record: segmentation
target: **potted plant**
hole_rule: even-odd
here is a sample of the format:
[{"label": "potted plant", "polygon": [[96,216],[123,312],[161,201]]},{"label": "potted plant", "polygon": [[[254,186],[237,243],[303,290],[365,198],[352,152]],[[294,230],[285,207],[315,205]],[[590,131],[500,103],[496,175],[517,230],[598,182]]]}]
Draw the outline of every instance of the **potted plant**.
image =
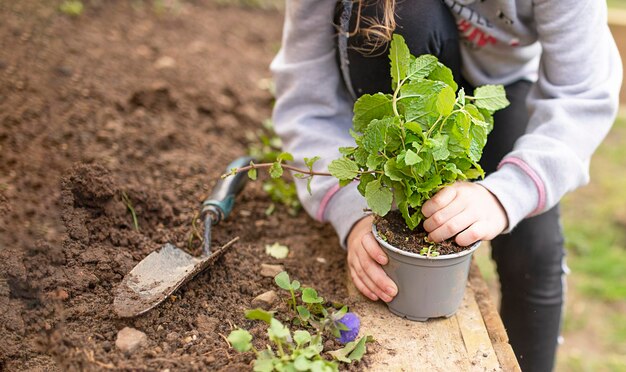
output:
[{"label": "potted plant", "polygon": [[[269,167],[272,177],[281,177],[283,168],[297,171],[295,177],[311,179],[314,175],[331,175],[337,178],[342,186],[358,180],[358,190],[365,198],[369,207],[376,217],[373,233],[389,256],[389,263],[382,267],[398,286],[398,294],[388,305],[392,312],[410,319],[419,320],[454,314],[462,299],[467,278],[471,256],[478,246],[479,242],[469,247],[460,247],[450,241],[441,244],[428,241],[421,225],[423,218],[421,206],[439,190],[459,180],[470,180],[485,176],[479,162],[489,133],[493,126],[493,113],[509,104],[502,85],[489,85],[476,88],[470,97],[454,80],[452,71],[431,55],[412,56],[402,36],[394,34],[390,47],[390,59],[393,94],[362,95],[355,103],[352,135],[356,146],[339,148],[342,158],[332,161],[328,168],[329,173],[314,172],[312,168],[317,158],[305,159],[308,170],[297,169],[282,162],[294,159],[290,154],[282,153],[274,163],[254,164],[232,172],[248,171],[251,178],[256,178],[256,168]],[[398,210],[390,213],[394,204]]]}]

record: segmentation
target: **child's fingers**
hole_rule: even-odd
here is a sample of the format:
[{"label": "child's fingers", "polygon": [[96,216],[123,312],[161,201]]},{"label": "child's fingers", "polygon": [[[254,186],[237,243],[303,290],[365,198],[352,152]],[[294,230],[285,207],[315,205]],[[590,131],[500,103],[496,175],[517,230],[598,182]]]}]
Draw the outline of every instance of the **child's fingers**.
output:
[{"label": "child's fingers", "polygon": [[359,254],[359,263],[354,263],[354,267],[358,276],[368,288],[371,291],[384,301],[387,302],[391,301],[392,295],[386,293],[386,292],[383,288],[391,287],[392,284],[386,282],[388,281],[393,283],[386,275],[380,266],[376,262],[371,259],[367,253]]},{"label": "child's fingers", "polygon": [[357,275],[355,270],[351,267],[350,268],[350,274],[353,282],[359,291],[365,296],[369,298],[373,301],[377,301],[378,297],[371,291],[369,289],[362,281]]},{"label": "child's fingers", "polygon": [[479,221],[473,224],[468,228],[464,231],[457,235],[455,239],[456,243],[461,246],[468,246],[484,238],[486,234],[486,228],[485,224]]},{"label": "child's fingers", "polygon": [[390,301],[397,292],[397,288],[394,282],[389,278],[380,265],[376,262],[365,251],[365,253],[358,255],[360,264],[367,278],[362,278],[365,283],[367,284],[371,282],[374,287],[370,286],[368,287],[377,294],[381,298],[386,301]]},{"label": "child's fingers", "polygon": [[381,297],[377,294],[382,292],[371,280],[367,275],[359,262],[355,261],[352,267],[356,276],[358,277],[361,282],[369,292],[373,293],[376,300]]},{"label": "child's fingers", "polygon": [[465,208],[467,203],[463,200],[461,198],[457,197],[450,203],[445,207],[436,212],[424,221],[423,227],[427,232],[431,232],[435,230],[463,211]]},{"label": "child's fingers", "polygon": [[475,216],[467,210],[466,210],[452,218],[435,230],[430,233],[428,237],[431,241],[438,242],[448,239],[456,235],[462,231],[466,229],[473,224],[476,220]]},{"label": "child's fingers", "polygon": [[387,255],[383,251],[379,244],[375,239],[372,233],[364,234],[361,240],[361,243],[371,258],[375,260],[378,264],[383,265],[387,264],[388,260]]},{"label": "child's fingers", "polygon": [[425,217],[428,218],[436,212],[441,209],[445,207],[453,201],[457,193],[454,185],[444,188],[437,193],[425,203],[422,207],[422,212]]}]

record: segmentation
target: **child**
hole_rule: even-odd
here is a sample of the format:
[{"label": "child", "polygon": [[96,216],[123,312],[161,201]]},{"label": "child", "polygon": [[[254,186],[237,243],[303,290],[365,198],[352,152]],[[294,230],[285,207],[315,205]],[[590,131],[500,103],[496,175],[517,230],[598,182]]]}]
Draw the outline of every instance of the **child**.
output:
[{"label": "child", "polygon": [[[461,182],[443,189],[423,205],[424,227],[434,242],[452,238],[463,247],[479,240],[491,240],[502,289],[501,315],[523,371],[548,371],[553,368],[563,303],[564,250],[557,203],[564,194],[588,182],[588,165],[592,153],[606,135],[616,115],[622,75],[619,55],[606,22],[606,4],[602,1],[559,0],[411,0],[397,1],[335,0],[291,0],[287,2],[282,48],[271,65],[277,83],[277,99],[273,117],[277,133],[283,138],[285,149],[298,158],[321,156],[315,170],[324,170],[331,161],[339,157],[338,147],[355,145],[350,135],[353,101],[362,94],[391,91],[387,45],[393,31],[404,36],[413,55],[433,54],[454,71],[455,78],[470,92],[473,86],[504,83],[511,106],[495,114],[495,126],[486,143],[482,163],[488,177],[476,183]],[[371,234],[372,218],[363,211],[368,206],[353,184],[340,188],[333,177],[315,177],[310,196],[305,183],[297,182],[299,196],[307,212],[321,221],[331,221],[343,246],[347,248],[348,270],[357,288],[370,299],[390,301],[398,290],[381,268],[388,260]]]}]

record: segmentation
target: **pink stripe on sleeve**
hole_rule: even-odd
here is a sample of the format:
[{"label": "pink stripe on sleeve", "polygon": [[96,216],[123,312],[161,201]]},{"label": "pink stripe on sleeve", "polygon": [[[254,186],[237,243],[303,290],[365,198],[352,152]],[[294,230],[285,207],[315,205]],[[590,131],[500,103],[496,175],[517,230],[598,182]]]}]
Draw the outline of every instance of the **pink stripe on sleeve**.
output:
[{"label": "pink stripe on sleeve", "polygon": [[530,167],[527,163],[520,159],[515,157],[508,157],[503,159],[498,166],[498,169],[505,164],[513,164],[517,166],[523,170],[532,180],[536,187],[538,192],[538,204],[535,210],[528,216],[532,216],[541,212],[544,208],[546,204],[546,195],[545,186],[543,182],[536,172]]},{"label": "pink stripe on sleeve", "polygon": [[326,207],[330,200],[334,195],[334,194],[338,192],[340,188],[339,184],[337,182],[337,184],[330,188],[324,196],[321,202],[316,215],[316,219],[321,222],[325,221],[324,220],[324,215]]}]

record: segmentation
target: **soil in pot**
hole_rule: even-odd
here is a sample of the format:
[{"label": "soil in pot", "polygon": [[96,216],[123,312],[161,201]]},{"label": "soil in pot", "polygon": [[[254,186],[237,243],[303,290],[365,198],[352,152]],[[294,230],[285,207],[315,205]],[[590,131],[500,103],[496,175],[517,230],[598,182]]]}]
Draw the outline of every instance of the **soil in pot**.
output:
[{"label": "soil in pot", "polygon": [[[399,211],[395,210],[390,212],[384,217],[376,216],[375,221],[376,227],[379,235],[385,239],[390,245],[407,252],[420,254],[421,249],[429,245],[424,241],[428,234],[421,224],[414,230],[409,229]],[[434,243],[433,250],[439,252],[440,255],[444,255],[458,253],[467,250],[469,247],[460,246],[454,242],[453,238],[438,243]]]}]

